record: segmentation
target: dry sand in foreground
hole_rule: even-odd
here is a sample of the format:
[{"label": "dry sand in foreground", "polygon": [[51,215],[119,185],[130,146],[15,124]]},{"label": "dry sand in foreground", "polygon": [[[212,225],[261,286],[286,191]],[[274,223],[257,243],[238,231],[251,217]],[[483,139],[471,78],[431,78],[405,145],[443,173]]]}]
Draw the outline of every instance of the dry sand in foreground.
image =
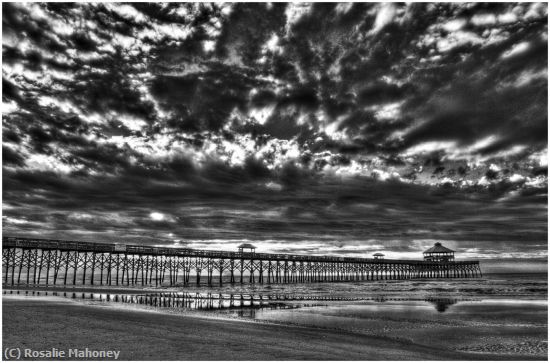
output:
[{"label": "dry sand in foreground", "polygon": [[63,350],[78,348],[121,350],[120,359],[133,360],[137,359],[144,360],[431,360],[526,359],[522,357],[472,354],[452,352],[393,340],[343,332],[240,321],[207,319],[195,317],[85,305],[71,301],[56,301],[3,297],[3,346],[46,350],[54,347]]}]

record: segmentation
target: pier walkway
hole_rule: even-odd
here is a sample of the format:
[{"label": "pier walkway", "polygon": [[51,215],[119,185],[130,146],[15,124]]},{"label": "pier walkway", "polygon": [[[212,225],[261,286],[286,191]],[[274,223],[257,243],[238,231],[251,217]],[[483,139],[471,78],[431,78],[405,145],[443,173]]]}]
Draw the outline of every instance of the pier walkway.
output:
[{"label": "pier walkway", "polygon": [[3,285],[96,285],[119,286],[170,286],[196,284],[246,283],[275,284],[378,280],[422,279],[427,278],[463,278],[482,277],[478,261],[456,261],[438,262],[418,260],[375,259],[325,256],[218,251],[119,244],[9,237],[3,237],[2,251]]}]

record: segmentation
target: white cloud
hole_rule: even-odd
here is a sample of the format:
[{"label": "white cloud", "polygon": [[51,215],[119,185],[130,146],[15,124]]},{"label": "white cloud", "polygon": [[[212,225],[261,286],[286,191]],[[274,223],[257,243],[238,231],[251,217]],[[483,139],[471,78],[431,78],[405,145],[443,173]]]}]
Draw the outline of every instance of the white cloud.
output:
[{"label": "white cloud", "polygon": [[545,149],[538,152],[536,152],[529,156],[529,159],[533,162],[537,163],[539,167],[547,167],[548,165],[548,150],[546,147]]},{"label": "white cloud", "polygon": [[161,213],[157,212],[151,212],[150,214],[150,218],[154,221],[163,221],[165,219],[165,215]]},{"label": "white cloud", "polygon": [[205,52],[210,52],[214,51],[216,43],[215,41],[211,40],[205,40],[207,41],[203,41],[203,48]]},{"label": "white cloud", "polygon": [[383,3],[379,8],[378,13],[376,17],[374,25],[370,33],[372,34],[376,33],[392,21],[396,13],[396,9],[394,3]]},{"label": "white cloud", "polygon": [[309,12],[311,8],[311,4],[305,3],[301,3],[295,2],[288,4],[286,8],[285,13],[287,20],[285,28],[287,34],[289,33],[291,28],[301,17]]},{"label": "white cloud", "polygon": [[421,154],[430,153],[434,151],[441,150],[447,150],[452,149],[456,147],[456,142],[452,141],[429,141],[431,142],[426,142],[413,146],[409,148],[404,152],[404,156],[414,155]]},{"label": "white cloud", "polygon": [[494,14],[477,14],[472,17],[471,21],[474,25],[478,26],[483,25],[494,25],[496,22],[496,18]]},{"label": "white cloud", "polygon": [[5,115],[6,115],[15,111],[19,108],[16,102],[14,101],[9,101],[7,102],[2,102],[2,114]]},{"label": "white cloud", "polygon": [[490,164],[489,168],[491,171],[498,172],[502,169],[501,168],[495,164],[491,163],[493,164]]},{"label": "white cloud", "polygon": [[278,191],[282,190],[282,185],[279,184],[271,181],[271,182],[266,183],[265,186],[269,189],[273,190]]},{"label": "white cloud", "polygon": [[488,179],[484,176],[482,177],[481,177],[477,183],[478,185],[483,186],[487,186],[491,184]]},{"label": "white cloud", "polygon": [[4,219],[4,224],[13,224],[17,225],[30,224],[34,224],[34,223],[22,218],[16,218],[4,216],[2,216],[3,221]]},{"label": "white cloud", "polygon": [[322,131],[333,140],[343,141],[348,139],[345,129],[339,130],[340,126],[347,117],[349,117],[349,114],[343,114],[337,118],[337,119],[321,128]]},{"label": "white cloud", "polygon": [[265,44],[264,48],[264,52],[267,50],[274,53],[281,53],[282,49],[279,45],[279,38],[275,32]]},{"label": "white cloud", "polygon": [[378,169],[373,169],[371,175],[377,179],[383,181],[389,180],[390,179],[394,179],[399,180],[400,178],[400,174],[394,171],[386,171]]},{"label": "white cloud", "polygon": [[464,19],[454,19],[447,22],[442,25],[442,28],[450,32],[456,31],[462,29],[466,23],[467,21]]},{"label": "white cloud", "polygon": [[530,46],[528,42],[522,42],[515,45],[510,49],[504,52],[501,57],[505,59],[522,53],[528,50]]},{"label": "white cloud", "polygon": [[400,116],[401,112],[400,113],[402,104],[403,106],[404,101],[400,102],[397,102],[384,105],[376,108],[376,110],[374,114],[377,119],[382,120],[395,120]]},{"label": "white cloud", "polygon": [[517,21],[518,19],[516,15],[512,12],[508,12],[508,13],[498,15],[498,19],[499,23],[512,23]]},{"label": "white cloud", "polygon": [[115,12],[123,18],[128,20],[132,20],[138,23],[144,23],[148,21],[148,18],[142,13],[137,10],[131,5],[106,3],[104,6],[111,11]]},{"label": "white cloud", "polygon": [[547,79],[548,75],[548,72],[546,68],[545,68],[538,71],[527,70],[520,73],[516,80],[513,84],[514,87],[521,87],[529,85],[531,83],[536,80],[540,80]]},{"label": "white cloud", "polygon": [[140,131],[143,127],[147,125],[147,124],[144,120],[124,114],[114,116],[115,120],[116,119],[129,129],[133,131]]},{"label": "white cloud", "polygon": [[232,13],[233,9],[232,10],[233,5],[230,3],[224,3],[221,10],[222,16],[223,14],[226,18],[227,17]]},{"label": "white cloud", "polygon": [[346,3],[338,3],[338,4],[335,9],[335,12],[340,15],[342,15],[348,13],[351,8],[352,8],[353,4],[354,3],[348,2]]},{"label": "white cloud", "polygon": [[276,106],[274,103],[273,105],[269,105],[261,108],[251,108],[249,112],[249,117],[253,118],[255,121],[262,125],[263,125],[272,114]]},{"label": "white cloud", "polygon": [[521,182],[525,180],[525,177],[519,174],[515,174],[510,177],[509,176],[509,181],[513,183],[516,183]]},{"label": "white cloud", "polygon": [[462,46],[468,44],[483,44],[484,40],[475,33],[468,31],[460,31],[462,30],[450,33],[447,37],[439,39],[437,42],[437,47],[440,52],[447,52],[456,47]]},{"label": "white cloud", "polygon": [[27,7],[30,13],[31,18],[35,19],[36,20],[47,20],[48,18],[47,14],[42,9],[39,4],[36,4],[29,3],[25,4],[18,5],[21,6]]},{"label": "white cloud", "polygon": [[169,14],[176,15],[182,18],[187,18],[187,17],[189,14],[189,12],[186,6],[183,5],[185,4],[179,4],[181,5],[174,9],[172,9],[169,13]]},{"label": "white cloud", "polygon": [[525,184],[526,186],[539,188],[547,186],[548,181],[546,176],[539,175],[539,176],[532,178],[527,178],[526,177],[527,181]]},{"label": "white cloud", "polygon": [[73,171],[77,171],[77,166],[67,164],[63,162],[55,157],[51,155],[37,154],[31,154],[26,160],[26,166],[31,169],[45,171],[53,171],[58,173],[67,174]]},{"label": "white cloud", "polygon": [[547,5],[544,1],[540,3],[531,3],[529,9],[525,14],[523,18],[527,20],[536,19],[542,18],[547,16]]}]

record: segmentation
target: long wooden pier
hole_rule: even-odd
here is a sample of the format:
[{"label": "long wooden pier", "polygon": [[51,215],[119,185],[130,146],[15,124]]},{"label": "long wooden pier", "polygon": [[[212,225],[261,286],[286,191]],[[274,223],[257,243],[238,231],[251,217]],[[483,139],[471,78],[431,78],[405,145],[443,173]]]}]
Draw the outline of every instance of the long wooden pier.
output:
[{"label": "long wooden pier", "polygon": [[418,260],[373,259],[326,256],[233,252],[116,244],[9,237],[3,237],[2,251],[3,285],[97,285],[120,286],[169,286],[199,284],[247,283],[277,284],[352,281],[482,277],[478,261],[459,261],[437,262]]}]

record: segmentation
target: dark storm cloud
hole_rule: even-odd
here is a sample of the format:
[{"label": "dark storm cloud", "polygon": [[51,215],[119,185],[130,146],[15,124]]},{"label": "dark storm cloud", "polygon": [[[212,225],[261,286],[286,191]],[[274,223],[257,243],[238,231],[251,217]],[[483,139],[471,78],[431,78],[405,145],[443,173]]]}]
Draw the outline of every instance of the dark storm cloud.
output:
[{"label": "dark storm cloud", "polygon": [[185,240],[192,246],[247,239],[270,241],[273,251],[361,254],[386,248],[404,256],[441,239],[454,247],[495,256],[501,253],[545,254],[547,173],[547,4],[358,3],[348,4],[268,4],[146,3],[126,4],[4,3],[3,8],[3,229],[5,234],[39,234],[53,237],[118,239],[143,242]]},{"label": "dark storm cloud", "polygon": [[196,131],[209,130],[218,131],[224,124],[234,108],[244,109],[247,102],[248,92],[257,81],[248,75],[233,71],[231,67],[221,65],[212,67],[209,72],[184,76],[160,76],[153,80],[151,87],[152,94],[156,97],[163,108],[175,112],[175,116],[168,121],[170,126],[178,129]]},{"label": "dark storm cloud", "polygon": [[84,106],[90,112],[108,113],[110,111],[115,111],[132,115],[143,119],[153,121],[155,113],[152,103],[142,100],[140,94],[134,88],[127,77],[128,73],[128,68],[123,66],[124,59],[115,60],[108,72],[97,72],[93,71],[79,74],[75,77],[74,84],[66,91],[71,95],[70,99],[75,103]]},{"label": "dark storm cloud", "polygon": [[3,163],[6,165],[10,165],[23,166],[24,164],[24,158],[20,155],[12,150],[11,148],[4,146],[2,147],[2,151]]},{"label": "dark storm cloud", "polygon": [[[232,173],[216,166],[198,176],[203,182],[199,185],[187,184],[173,185],[160,184],[159,175],[131,176],[113,179],[95,178],[86,180],[73,177],[61,179],[51,174],[39,173],[8,175],[10,182],[5,181],[6,199],[19,206],[17,213],[9,213],[10,218],[26,218],[42,225],[44,236],[83,235],[79,230],[102,232],[109,230],[115,232],[107,238],[122,239],[131,230],[144,230],[142,238],[153,238],[172,233],[183,239],[222,239],[231,240],[245,237],[257,240],[273,239],[298,243],[295,248],[300,252],[300,241],[314,237],[325,246],[354,245],[351,241],[369,239],[391,244],[393,252],[410,252],[418,250],[418,246],[400,244],[395,241],[433,239],[451,240],[463,248],[475,247],[492,251],[514,251],[520,243],[522,253],[534,253],[545,238],[546,215],[543,198],[499,203],[495,203],[494,197],[473,190],[469,196],[452,191],[443,195],[427,187],[383,184],[370,180],[355,180],[344,183],[337,180],[320,183],[310,179],[307,184],[284,191],[274,192],[265,187],[250,182],[240,173]],[[166,220],[156,221],[149,219],[149,209],[143,209],[144,204],[166,216]],[[33,198],[16,198],[30,186],[39,189]],[[33,199],[42,200],[37,211]],[[59,211],[47,217],[42,211]],[[10,231],[14,228],[7,224],[5,230]]]},{"label": "dark storm cloud", "polygon": [[24,33],[31,40],[36,44],[42,47],[56,51],[63,51],[65,47],[56,37],[52,36],[50,23],[43,19],[38,19],[30,17],[28,12],[23,11],[14,4],[12,3],[2,4],[3,15],[2,24],[3,32],[10,34]]},{"label": "dark storm cloud", "polygon": [[[530,41],[528,50],[519,55],[511,56],[495,65],[493,56],[501,54],[516,42],[510,41],[488,50],[476,52],[471,61],[465,63],[463,68],[453,70],[464,74],[465,78],[454,82],[446,89],[434,95],[426,102],[425,106],[419,107],[420,114],[430,119],[406,136],[406,145],[410,146],[420,141],[450,139],[456,139],[463,143],[472,143],[475,139],[498,132],[503,140],[492,149],[509,147],[515,143],[528,143],[542,146],[546,145],[547,115],[547,79],[528,79],[512,87],[503,86],[508,82],[513,82],[520,72],[533,73],[545,71],[547,60],[547,42],[540,39],[540,34],[533,34],[522,40],[529,42],[528,38],[535,38]],[[474,71],[484,65],[484,74],[482,78]]]},{"label": "dark storm cloud", "polygon": [[414,93],[414,90],[411,85],[400,86],[383,82],[375,82],[368,85],[361,89],[358,96],[358,102],[364,106],[368,106],[374,104],[393,102],[401,100],[409,93]]},{"label": "dark storm cloud", "polygon": [[275,3],[269,6],[264,3],[247,4],[243,3],[235,3],[230,14],[225,23],[218,41],[216,52],[219,57],[229,57],[232,50],[236,51],[244,64],[247,66],[254,66],[263,45],[269,38],[273,32],[277,33],[281,33],[285,24],[285,14],[286,4],[280,3]]}]

